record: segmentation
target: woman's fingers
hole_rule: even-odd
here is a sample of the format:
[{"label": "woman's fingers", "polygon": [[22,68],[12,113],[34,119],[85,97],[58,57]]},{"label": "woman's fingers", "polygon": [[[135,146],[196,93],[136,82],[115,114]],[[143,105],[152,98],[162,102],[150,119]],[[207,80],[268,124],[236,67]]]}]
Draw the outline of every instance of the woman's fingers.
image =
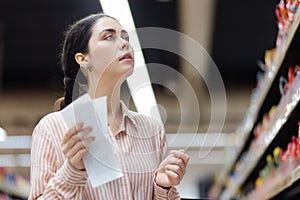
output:
[{"label": "woman's fingers", "polygon": [[87,136],[92,130],[92,128],[90,127],[83,128],[83,123],[78,123],[78,124],[69,129],[68,131],[63,138],[62,143],[62,151],[72,166],[78,169],[84,169],[84,167],[82,159],[84,155],[88,152],[88,145],[95,140],[95,137],[87,137]]},{"label": "woman's fingers", "polygon": [[73,147],[69,149],[69,151],[65,154],[67,158],[70,158],[77,154],[77,152],[78,152],[83,149],[88,149],[88,145],[95,140],[95,137],[91,137],[87,138],[81,141],[79,140]]},{"label": "woman's fingers", "polygon": [[188,163],[189,159],[189,155],[188,155],[183,151],[185,150],[180,150],[178,151],[171,151],[171,152],[175,157],[183,160],[186,166]]},{"label": "woman's fingers", "polygon": [[159,186],[166,187],[174,186],[179,184],[183,177],[186,172],[186,168],[189,160],[189,156],[183,151],[185,150],[181,150],[177,151],[171,151],[171,154],[166,157],[162,162],[159,167],[157,171],[156,178],[156,182]]},{"label": "woman's fingers", "polygon": [[176,166],[183,171],[184,174],[186,171],[186,166],[183,160],[179,158],[177,158],[173,156],[174,157],[169,158],[165,167],[166,170],[168,166],[171,165]]},{"label": "woman's fingers", "polygon": [[180,178],[180,176],[176,173],[170,170],[171,171],[167,171],[167,175],[169,180],[170,180],[171,184],[172,185],[174,186],[179,184],[180,183],[182,178]]},{"label": "woman's fingers", "polygon": [[175,179],[179,178],[180,181],[183,177],[185,173],[185,169],[183,170],[180,166],[176,165],[175,165],[170,164],[166,166],[166,171],[168,175],[169,176]]},{"label": "woman's fingers", "polygon": [[[89,149],[85,148],[83,149],[82,149],[77,152],[76,153],[74,156],[68,159],[70,163],[71,163],[73,167],[80,169],[83,167],[80,165],[83,165],[82,160],[83,157],[87,154],[88,150]],[[81,164],[78,164],[79,163]]]},{"label": "woman's fingers", "polygon": [[64,144],[68,141],[69,141],[70,138],[75,134],[81,130],[83,126],[83,123],[81,122],[75,125],[67,131],[67,132],[63,138],[62,144]]},{"label": "woman's fingers", "polygon": [[69,138],[69,140],[67,142],[63,143],[62,150],[65,155],[76,143],[77,143],[82,140],[89,134],[92,129],[91,127],[88,127],[81,130],[81,131],[76,134],[73,134],[71,138]]}]

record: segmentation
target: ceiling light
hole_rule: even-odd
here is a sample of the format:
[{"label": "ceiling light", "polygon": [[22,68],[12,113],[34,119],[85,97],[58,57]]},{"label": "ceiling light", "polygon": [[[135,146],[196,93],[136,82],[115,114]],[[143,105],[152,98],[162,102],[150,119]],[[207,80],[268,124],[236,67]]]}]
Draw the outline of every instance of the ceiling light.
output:
[{"label": "ceiling light", "polygon": [[1,142],[5,141],[6,135],[7,135],[5,130],[4,129],[0,127],[0,142]]}]

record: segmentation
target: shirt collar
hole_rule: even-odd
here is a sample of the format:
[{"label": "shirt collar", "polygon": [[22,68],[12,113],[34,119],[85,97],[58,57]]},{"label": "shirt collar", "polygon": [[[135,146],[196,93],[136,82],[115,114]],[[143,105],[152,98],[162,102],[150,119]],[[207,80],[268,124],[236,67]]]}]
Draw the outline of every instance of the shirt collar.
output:
[{"label": "shirt collar", "polygon": [[119,133],[126,130],[126,125],[125,120],[128,119],[132,122],[135,127],[137,126],[134,116],[134,115],[127,107],[122,101],[120,101],[122,112],[122,121],[118,130],[118,134]]}]

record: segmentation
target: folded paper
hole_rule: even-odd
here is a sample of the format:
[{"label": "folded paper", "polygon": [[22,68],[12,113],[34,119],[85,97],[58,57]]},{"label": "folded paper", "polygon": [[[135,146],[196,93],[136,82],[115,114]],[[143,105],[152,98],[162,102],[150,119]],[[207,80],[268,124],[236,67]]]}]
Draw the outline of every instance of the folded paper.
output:
[{"label": "folded paper", "polygon": [[74,101],[64,109],[60,111],[61,115],[65,122],[68,128],[69,128],[80,122],[84,122],[84,127],[88,126],[93,128],[92,130],[86,137],[94,136],[96,140],[89,145],[89,151],[87,155],[83,157],[83,161],[87,172],[89,181],[90,181],[92,186],[96,187],[119,178],[123,176],[123,174],[120,165],[117,160],[115,155],[116,149],[113,145],[107,138],[108,129],[107,110],[107,97],[102,97],[95,99],[91,99],[89,95],[85,94]]}]

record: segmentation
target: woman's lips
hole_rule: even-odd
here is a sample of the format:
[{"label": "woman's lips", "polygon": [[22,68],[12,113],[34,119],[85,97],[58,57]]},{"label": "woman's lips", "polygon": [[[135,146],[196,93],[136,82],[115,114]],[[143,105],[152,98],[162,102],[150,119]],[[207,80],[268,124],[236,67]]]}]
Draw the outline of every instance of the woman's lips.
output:
[{"label": "woman's lips", "polygon": [[133,59],[132,54],[131,53],[127,53],[123,55],[119,60],[120,61],[132,61]]}]

